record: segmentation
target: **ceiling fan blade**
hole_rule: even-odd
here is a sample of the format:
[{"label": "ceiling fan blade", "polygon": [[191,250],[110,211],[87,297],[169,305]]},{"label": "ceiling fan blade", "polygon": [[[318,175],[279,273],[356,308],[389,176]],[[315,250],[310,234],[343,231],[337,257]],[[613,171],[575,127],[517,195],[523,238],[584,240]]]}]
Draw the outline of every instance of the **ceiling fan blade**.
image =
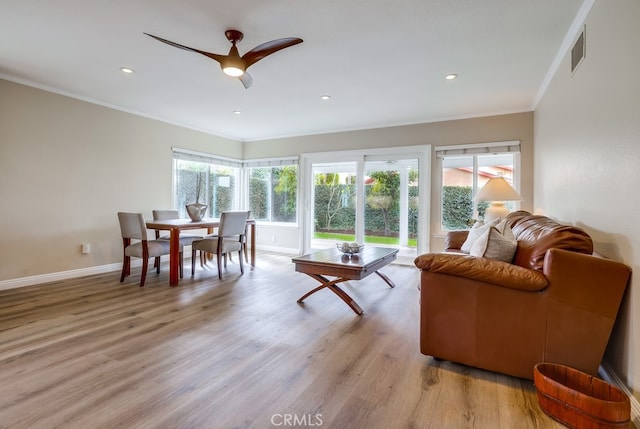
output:
[{"label": "ceiling fan blade", "polygon": [[193,48],[173,42],[148,33],[143,33],[159,41],[172,46],[185,50],[195,52],[208,57],[214,60],[219,62],[224,61],[227,55],[221,55],[204,51],[194,48]]},{"label": "ceiling fan blade", "polygon": [[280,50],[303,42],[303,39],[290,37],[291,38],[282,38],[266,42],[256,47],[242,56],[246,63],[246,68],[263,58],[271,54]]},{"label": "ceiling fan blade", "polygon": [[245,73],[237,78],[241,81],[245,88],[246,89],[250,87],[252,85],[253,81],[252,77],[245,71]]}]

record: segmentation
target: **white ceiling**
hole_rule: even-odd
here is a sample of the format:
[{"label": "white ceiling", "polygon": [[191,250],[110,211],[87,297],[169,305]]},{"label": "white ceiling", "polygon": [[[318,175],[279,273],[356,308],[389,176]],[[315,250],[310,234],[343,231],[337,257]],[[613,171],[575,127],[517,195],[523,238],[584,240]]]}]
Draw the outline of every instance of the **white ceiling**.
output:
[{"label": "white ceiling", "polygon": [[[242,141],[409,124],[532,110],[532,105],[584,0],[219,0],[0,0],[0,77],[183,126]],[[231,47],[223,34],[228,28],[244,31],[244,39],[237,45],[241,55],[263,42],[284,37],[301,37],[304,42],[266,57],[248,69],[255,83],[248,90],[236,79],[224,75],[216,62],[203,56],[163,44],[143,34],[147,32],[194,48],[226,55]],[[125,75],[118,70],[124,65],[136,70],[133,75]],[[460,75],[453,82],[443,79],[448,72]],[[325,93],[333,97],[327,102],[319,98]]]}]

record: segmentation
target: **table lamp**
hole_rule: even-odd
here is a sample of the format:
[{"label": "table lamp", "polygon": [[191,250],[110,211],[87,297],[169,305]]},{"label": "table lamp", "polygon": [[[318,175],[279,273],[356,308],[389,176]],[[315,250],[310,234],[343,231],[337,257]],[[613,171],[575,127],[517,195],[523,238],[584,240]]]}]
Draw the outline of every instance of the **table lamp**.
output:
[{"label": "table lamp", "polygon": [[501,175],[490,179],[478,193],[474,199],[477,201],[491,201],[490,205],[485,212],[484,221],[487,222],[497,218],[498,219],[504,218],[510,211],[505,206],[505,201],[522,201],[522,198],[518,192],[514,190],[512,186]]}]

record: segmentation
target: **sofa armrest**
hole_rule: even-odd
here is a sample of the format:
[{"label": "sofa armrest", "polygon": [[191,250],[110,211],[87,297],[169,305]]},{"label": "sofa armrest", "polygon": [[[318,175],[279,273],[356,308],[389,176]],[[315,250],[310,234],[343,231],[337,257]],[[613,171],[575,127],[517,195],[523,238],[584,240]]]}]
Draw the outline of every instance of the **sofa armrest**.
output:
[{"label": "sofa armrest", "polygon": [[542,290],[548,286],[548,281],[544,274],[537,271],[525,268],[501,261],[487,258],[483,258],[457,254],[435,253],[419,255],[414,262],[419,269],[432,272],[452,275],[480,281],[512,289],[535,292]]},{"label": "sofa armrest", "polygon": [[463,230],[458,231],[450,231],[446,234],[444,243],[445,251],[460,251],[463,244],[466,240],[468,236],[469,231]]},{"label": "sofa armrest", "polygon": [[560,288],[551,287],[550,296],[559,301],[564,302],[576,307],[608,317],[616,317],[618,309],[631,274],[631,269],[626,265],[616,261],[582,253],[553,248],[548,250],[545,256],[543,272],[549,280],[552,285],[558,284],[564,286]]},{"label": "sofa armrest", "polygon": [[545,253],[543,271],[549,279],[545,349],[545,361],[559,362],[593,375],[597,373],[613,328],[624,293],[628,283],[631,271],[629,267],[619,262],[577,252],[554,248]]}]

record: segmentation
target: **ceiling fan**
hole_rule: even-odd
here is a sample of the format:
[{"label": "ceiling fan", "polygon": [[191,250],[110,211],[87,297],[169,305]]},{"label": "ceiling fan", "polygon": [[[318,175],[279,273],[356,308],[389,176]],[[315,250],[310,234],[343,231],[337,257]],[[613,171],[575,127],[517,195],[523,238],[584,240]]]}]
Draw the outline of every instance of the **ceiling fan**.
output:
[{"label": "ceiling fan", "polygon": [[253,80],[246,70],[250,66],[263,58],[280,50],[304,42],[299,38],[282,38],[263,43],[241,56],[235,44],[243,39],[243,33],[237,30],[227,30],[225,33],[226,38],[233,44],[228,55],[222,55],[208,52],[182,45],[159,37],[148,33],[143,33],[159,41],[178,48],[198,53],[208,57],[220,63],[223,72],[229,76],[236,77],[241,81],[245,88],[249,88],[252,84]]}]

